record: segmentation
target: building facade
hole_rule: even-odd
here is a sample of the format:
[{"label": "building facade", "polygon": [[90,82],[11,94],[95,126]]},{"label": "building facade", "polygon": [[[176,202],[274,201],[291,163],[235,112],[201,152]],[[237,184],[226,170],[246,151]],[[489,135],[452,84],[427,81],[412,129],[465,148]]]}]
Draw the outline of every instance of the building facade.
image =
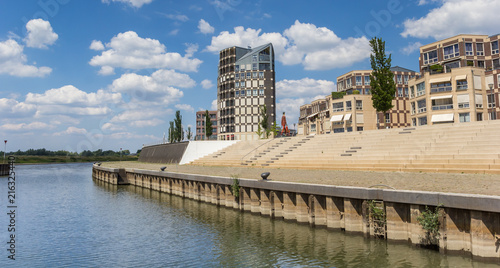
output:
[{"label": "building facade", "polygon": [[254,48],[231,47],[220,51],[220,59],[218,69],[218,78],[217,82],[218,94],[217,98],[218,126],[218,140],[255,140],[259,138],[256,133],[261,119],[260,114],[260,107],[266,105],[268,120],[268,125],[275,121],[276,115],[274,51],[271,43]]},{"label": "building facade", "polygon": [[489,36],[483,35],[460,35],[435,42],[421,47],[419,61],[421,75],[410,81],[410,109],[412,125],[415,126],[488,120],[496,120],[500,115],[498,105],[498,101],[500,74],[500,69],[498,41],[500,35]]},{"label": "building facade", "polygon": [[[206,115],[206,111],[199,111],[197,112],[196,113],[196,131],[194,139],[197,140],[207,140],[205,129],[206,125],[205,124]],[[211,140],[216,140],[217,138],[218,123],[217,116],[217,111],[208,111],[209,115],[212,125],[212,136],[208,138]]]},{"label": "building facade", "polygon": [[371,70],[358,70],[347,73],[337,78],[337,92],[342,92],[346,95],[337,98],[330,94],[323,99],[313,101],[311,104],[307,104],[300,107],[300,112],[298,134],[305,134],[303,135],[337,133],[357,131],[370,130],[381,128],[392,128],[407,127],[411,125],[409,110],[409,90],[408,83],[417,73],[411,70],[399,67],[390,68],[393,73],[396,86],[396,90],[395,97],[392,103],[394,107],[385,114],[376,112],[371,99],[370,84],[370,78]]}]

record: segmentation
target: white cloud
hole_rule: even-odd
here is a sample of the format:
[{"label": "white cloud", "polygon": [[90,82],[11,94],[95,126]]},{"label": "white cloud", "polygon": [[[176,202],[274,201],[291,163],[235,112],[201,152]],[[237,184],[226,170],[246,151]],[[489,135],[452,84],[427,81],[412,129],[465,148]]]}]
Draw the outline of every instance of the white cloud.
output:
[{"label": "white cloud", "polygon": [[14,76],[23,77],[42,77],[46,76],[51,73],[52,69],[48,67],[37,67],[33,65],[25,65],[27,58],[25,54],[23,53],[24,47],[16,42],[15,40],[10,39],[0,43],[0,74],[6,74]]},{"label": "white cloud", "polygon": [[419,0],[418,5],[420,6],[436,2],[439,2],[443,0]]},{"label": "white cloud", "polygon": [[208,79],[206,79],[202,81],[201,84],[204,89],[209,89],[213,87],[214,85],[212,81]]},{"label": "white cloud", "polygon": [[101,128],[104,131],[110,131],[114,132],[117,131],[121,131],[125,130],[125,127],[114,124],[108,122],[108,123],[103,124]]},{"label": "white cloud", "polygon": [[369,57],[371,50],[367,37],[341,39],[332,31],[325,27],[318,27],[312,24],[302,23],[297,20],[290,28],[286,29],[283,33],[261,33],[261,29],[257,30],[249,28],[245,29],[240,26],[234,28],[234,33],[223,31],[217,36],[212,37],[211,45],[207,46],[206,50],[214,53],[231,46],[240,46],[245,47],[249,45],[253,47],[267,43],[272,43],[276,54],[276,59],[286,65],[302,64],[306,70],[325,70],[350,66],[354,63],[364,60]]},{"label": "white cloud", "polygon": [[179,33],[179,29],[175,29],[171,31],[170,30],[169,35],[170,35],[174,36],[178,34]]},{"label": "white cloud", "polygon": [[309,78],[305,78],[298,80],[289,80],[285,79],[276,83],[276,92],[278,97],[290,98],[295,97],[311,97],[319,95],[325,96],[329,94],[334,91],[336,87],[334,81],[322,80],[317,80]]},{"label": "white cloud", "polygon": [[93,40],[89,48],[93,50],[100,51],[100,50],[104,50],[105,48],[102,42],[97,40]]},{"label": "white cloud", "polygon": [[286,113],[287,121],[289,128],[293,128],[293,123],[297,123],[298,121],[299,116],[300,112],[299,107],[305,104],[307,104],[314,100],[312,99],[314,98],[285,98],[279,100],[276,107],[277,116],[276,121],[280,122],[282,114],[284,111]]},{"label": "white cloud", "polygon": [[110,1],[115,2],[121,2],[129,5],[133,7],[138,8],[142,7],[144,4],[148,4],[152,2],[154,0],[102,0],[102,3],[110,3]]},{"label": "white cloud", "polygon": [[80,135],[84,135],[87,134],[87,130],[83,128],[79,128],[71,126],[64,131],[60,132],[58,132],[54,133],[55,136],[70,135],[76,134]]},{"label": "white cloud", "polygon": [[189,19],[186,15],[176,14],[178,15],[174,14],[161,14],[164,16],[169,19],[176,20],[176,21],[185,22],[189,20]]},{"label": "white cloud", "polygon": [[175,107],[176,108],[180,110],[186,111],[189,112],[194,112],[194,108],[191,105],[187,104],[176,104]]},{"label": "white cloud", "polygon": [[431,10],[428,14],[420,18],[407,19],[404,23],[404,31],[400,34],[405,38],[409,36],[420,38],[427,38],[432,37],[436,39],[442,39],[454,36],[460,34],[492,34],[498,31],[497,25],[487,18],[496,18],[500,12],[500,1],[492,0],[443,0],[442,6]]},{"label": "white cloud", "polygon": [[114,69],[113,67],[109,66],[102,66],[100,70],[98,72],[99,76],[100,75],[106,76],[115,74]]},{"label": "white cloud", "polygon": [[196,72],[202,61],[196,58],[192,58],[188,55],[182,56],[178,53],[166,52],[166,47],[157,40],[148,38],[141,38],[134,31],[129,31],[124,33],[120,33],[111,39],[110,43],[106,43],[107,50],[103,51],[101,55],[95,56],[90,60],[89,64],[93,66],[109,66],[115,68],[137,69],[154,68],[168,68],[190,72]]},{"label": "white cloud", "polygon": [[152,127],[157,126],[163,123],[164,123],[164,121],[156,118],[149,120],[142,120],[134,121],[130,123],[130,126],[135,127],[141,128],[144,127]]},{"label": "white cloud", "polygon": [[215,29],[207,22],[203,19],[201,19],[198,24],[198,29],[199,29],[201,33],[206,34],[213,34]]},{"label": "white cloud", "polygon": [[25,101],[26,104],[36,105],[37,109],[35,117],[39,117],[45,115],[63,114],[84,115],[104,115],[110,113],[111,109],[107,107],[108,104],[115,103],[119,103],[121,100],[121,94],[117,93],[112,93],[102,90],[98,90],[97,92],[87,93],[71,85],[67,85],[60,88],[51,89],[46,91],[42,94],[32,93],[27,93]]},{"label": "white cloud", "polygon": [[18,102],[17,100],[4,98],[0,98],[0,114],[4,115],[5,117],[4,118],[22,117],[27,116],[33,116],[36,110],[36,106],[31,104],[27,104],[23,102]]},{"label": "white cloud", "polygon": [[401,52],[406,55],[409,55],[415,51],[419,50],[419,49],[422,45],[422,43],[418,42],[414,42],[416,43],[411,43],[407,46],[401,49]]},{"label": "white cloud", "polygon": [[27,46],[35,48],[41,48],[45,49],[48,48],[47,45],[53,45],[58,38],[58,34],[54,33],[52,28],[49,22],[42,19],[31,19],[26,25],[27,32],[27,36],[24,40]]},{"label": "white cloud", "polygon": [[199,46],[200,45],[196,44],[187,43],[186,45],[187,47],[185,51],[186,53],[186,57],[192,57],[194,53],[198,51]]},{"label": "white cloud", "polygon": [[16,124],[5,124],[0,127],[0,128],[4,130],[17,131],[22,131],[41,130],[51,129],[55,127],[42,122],[33,122],[28,124],[24,123]]},{"label": "white cloud", "polygon": [[211,111],[217,110],[217,100],[216,99],[212,101],[210,110],[213,110]]},{"label": "white cloud", "polygon": [[161,83],[164,85],[169,86],[173,86],[183,88],[191,88],[195,86],[196,82],[190,78],[187,74],[178,73],[174,70],[166,70],[162,69],[162,70],[155,71],[151,76],[156,82]]}]

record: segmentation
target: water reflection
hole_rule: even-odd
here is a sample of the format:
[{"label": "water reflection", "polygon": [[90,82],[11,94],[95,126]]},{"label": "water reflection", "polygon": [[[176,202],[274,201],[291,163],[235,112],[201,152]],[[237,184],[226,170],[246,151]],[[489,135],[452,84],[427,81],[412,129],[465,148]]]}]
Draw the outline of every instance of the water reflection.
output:
[{"label": "water reflection", "polygon": [[119,186],[127,191],[138,195],[172,212],[163,217],[182,217],[196,223],[200,228],[196,233],[197,238],[193,249],[187,249],[199,256],[196,248],[200,249],[200,242],[204,252],[208,247],[213,257],[207,262],[219,266],[231,267],[240,266],[314,266],[327,267],[331,266],[340,267],[403,267],[497,267],[497,265],[474,262],[470,258],[459,256],[444,256],[434,251],[415,248],[409,245],[396,244],[374,239],[366,239],[361,236],[347,234],[343,232],[324,229],[315,229],[305,225],[276,220],[209,204],[166,194],[135,186]]}]

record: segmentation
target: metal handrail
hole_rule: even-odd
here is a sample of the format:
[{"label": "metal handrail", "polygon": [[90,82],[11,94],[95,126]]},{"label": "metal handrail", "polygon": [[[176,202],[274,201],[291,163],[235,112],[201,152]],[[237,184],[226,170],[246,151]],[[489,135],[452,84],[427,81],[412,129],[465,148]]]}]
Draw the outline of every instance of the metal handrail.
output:
[{"label": "metal handrail", "polygon": [[243,163],[244,158],[247,157],[247,156],[261,147],[267,144],[276,139],[276,137],[273,138],[266,142],[255,148],[251,151],[242,157],[240,159],[240,163]]}]

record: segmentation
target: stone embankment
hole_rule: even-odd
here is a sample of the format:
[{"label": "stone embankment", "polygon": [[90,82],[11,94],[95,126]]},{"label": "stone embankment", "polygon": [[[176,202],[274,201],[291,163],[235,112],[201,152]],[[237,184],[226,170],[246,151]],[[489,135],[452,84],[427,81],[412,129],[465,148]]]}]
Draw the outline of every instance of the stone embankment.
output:
[{"label": "stone embankment", "polygon": [[[421,246],[435,246],[443,253],[457,253],[470,255],[474,258],[483,259],[500,263],[500,196],[494,196],[384,189],[297,183],[187,174],[139,169],[110,168],[94,165],[92,178],[114,184],[129,184],[214,204],[284,220],[342,230],[352,233],[359,233],[369,237],[380,237],[394,241],[402,241]],[[417,220],[428,207],[432,211],[439,205],[439,227],[437,236],[429,236],[422,228]],[[233,187],[237,179],[239,186]]]}]

